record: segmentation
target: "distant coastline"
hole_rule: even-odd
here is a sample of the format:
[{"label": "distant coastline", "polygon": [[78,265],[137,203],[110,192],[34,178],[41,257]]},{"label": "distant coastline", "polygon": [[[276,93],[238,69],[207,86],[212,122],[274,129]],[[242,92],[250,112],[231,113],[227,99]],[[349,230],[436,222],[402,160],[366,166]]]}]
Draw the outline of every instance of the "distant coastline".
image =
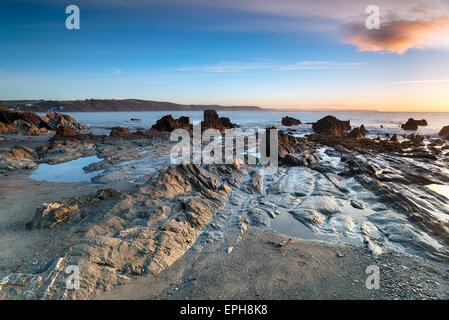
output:
[{"label": "distant coastline", "polygon": [[60,112],[109,112],[132,111],[203,111],[209,109],[214,109],[220,111],[263,111],[272,110],[254,106],[232,106],[210,105],[189,105],[166,102],[146,100],[132,99],[86,99],[84,100],[58,101],[52,100],[18,100],[0,101],[0,105],[6,105],[6,106],[26,111],[39,112],[55,111]]},{"label": "distant coastline", "polygon": [[0,100],[0,106],[5,106],[26,111],[42,113],[49,112],[125,112],[132,111],[136,112],[153,111],[203,111],[209,109],[213,109],[219,111],[271,111],[278,112],[317,111],[340,112],[350,111],[361,112],[378,112],[378,110],[372,109],[349,109],[327,108],[267,108],[256,106],[246,106],[242,105],[228,106],[213,104],[208,105],[202,104],[181,104],[163,101],[159,101],[135,99],[95,99],[73,100],[39,100]]}]

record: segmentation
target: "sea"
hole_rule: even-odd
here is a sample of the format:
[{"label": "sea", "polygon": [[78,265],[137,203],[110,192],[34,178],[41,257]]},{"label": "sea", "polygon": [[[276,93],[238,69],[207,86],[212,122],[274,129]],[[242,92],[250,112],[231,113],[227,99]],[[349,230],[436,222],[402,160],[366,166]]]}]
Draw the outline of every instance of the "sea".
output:
[{"label": "sea", "polygon": [[[410,118],[427,120],[428,126],[419,127],[417,133],[428,136],[437,136],[442,127],[449,125],[449,112],[385,112],[363,111],[275,111],[218,111],[219,117],[228,117],[233,123],[237,123],[243,128],[263,128],[274,126],[281,129],[287,129],[280,124],[283,116],[290,116],[300,120],[303,124],[295,127],[296,132],[300,134],[312,133],[311,123],[331,114],[342,120],[349,120],[352,127],[364,125],[371,135],[375,136],[390,133],[404,134],[405,132],[400,126]],[[95,134],[109,134],[111,127],[122,126],[134,131],[139,128],[148,129],[159,119],[169,113],[175,118],[186,116],[190,117],[191,123],[195,124],[203,120],[203,111],[149,111],[147,112],[76,112],[66,113],[79,122],[86,124],[87,130]],[[130,119],[139,119],[134,121]]]}]

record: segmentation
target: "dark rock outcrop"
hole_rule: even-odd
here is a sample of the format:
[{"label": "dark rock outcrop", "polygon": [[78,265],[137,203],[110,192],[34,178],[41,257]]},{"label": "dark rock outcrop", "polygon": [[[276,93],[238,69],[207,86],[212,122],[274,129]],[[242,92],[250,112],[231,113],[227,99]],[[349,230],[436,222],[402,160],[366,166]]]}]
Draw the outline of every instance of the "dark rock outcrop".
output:
[{"label": "dark rock outcrop", "polygon": [[420,120],[415,120],[419,127],[420,126],[427,126],[428,124],[426,120],[424,119]]},{"label": "dark rock outcrop", "polygon": [[440,136],[446,138],[444,139],[449,139],[449,126],[445,126],[440,130],[439,135]]},{"label": "dark rock outcrop", "polygon": [[13,171],[21,169],[32,169],[36,168],[38,164],[37,164],[36,160],[37,156],[36,152],[32,149],[21,145],[17,145],[7,151],[0,152],[0,172]]},{"label": "dark rock outcrop", "polygon": [[342,121],[333,116],[329,115],[319,120],[311,126],[316,133],[323,135],[339,136],[344,135],[347,131],[351,130],[350,121]]},{"label": "dark rock outcrop", "polygon": [[357,139],[361,139],[365,137],[368,132],[365,128],[363,124],[361,127],[354,128],[347,136],[350,138]]},{"label": "dark rock outcrop", "polygon": [[46,123],[39,116],[32,112],[28,112],[1,107],[0,108],[0,122],[7,124],[13,125],[15,121],[20,120],[22,120],[32,125],[32,126],[41,127],[45,127]]},{"label": "dark rock outcrop", "polygon": [[74,119],[70,116],[61,114],[56,112],[52,113],[50,112],[45,115],[47,116],[41,117],[41,118],[49,129],[56,130],[59,126],[63,126],[75,131],[80,131],[84,129],[85,129],[85,125],[79,123]]},{"label": "dark rock outcrop", "polygon": [[3,123],[4,122],[0,122],[0,133],[17,132],[18,132],[18,129],[12,125]]},{"label": "dark rock outcrop", "polygon": [[[45,116],[41,117],[32,112],[23,111],[1,107],[0,108],[0,132],[4,133],[11,132],[20,132],[31,136],[34,135],[42,135],[48,133],[48,130],[56,130],[60,127],[65,127],[76,132],[86,128],[84,125],[79,123],[70,116],[57,113],[49,113]],[[60,132],[60,134],[64,132]]]},{"label": "dark rock outcrop", "polygon": [[292,117],[287,116],[282,118],[282,125],[287,126],[291,126],[298,125],[302,124],[301,121]]},{"label": "dark rock outcrop", "polygon": [[408,137],[411,142],[416,145],[422,144],[424,141],[424,136],[412,133]]},{"label": "dark rock outcrop", "polygon": [[398,137],[396,133],[392,136],[391,135],[390,141],[393,142],[397,142],[398,141]]},{"label": "dark rock outcrop", "polygon": [[124,138],[130,135],[131,133],[129,130],[123,127],[118,126],[113,128],[112,128],[110,133],[110,137],[119,138]]},{"label": "dark rock outcrop", "polygon": [[360,126],[360,130],[363,135],[366,136],[366,135],[369,131],[365,128],[363,124]]},{"label": "dark rock outcrop", "polygon": [[[284,164],[288,166],[307,166],[312,165],[316,163],[321,160],[321,155],[317,152],[314,149],[307,139],[303,139],[295,137],[285,133],[282,131],[278,131],[278,159]],[[270,138],[271,130],[277,128],[273,127],[268,127],[270,128],[266,128],[267,150],[267,156],[269,155],[270,145]]]},{"label": "dark rock outcrop", "polygon": [[212,128],[212,129],[216,129],[223,133],[227,129],[231,129],[239,126],[236,126],[238,125],[232,123],[229,118],[223,117],[220,118],[215,110],[205,110],[204,113],[204,119],[201,123],[201,126],[202,130],[206,130]]},{"label": "dark rock outcrop", "polygon": [[166,115],[157,121],[155,125],[153,125],[151,129],[154,130],[158,131],[171,132],[177,129],[182,129],[191,130],[190,119],[189,117],[180,117],[179,119],[175,119],[170,115]]},{"label": "dark rock outcrop", "polygon": [[416,120],[410,117],[406,123],[401,125],[401,128],[405,130],[417,130],[418,128],[418,126],[427,126],[427,121],[424,119],[420,120]]},{"label": "dark rock outcrop", "polygon": [[[292,136],[283,132],[284,131],[278,131],[278,154],[280,159],[282,159],[285,155],[294,153],[303,150],[298,150],[299,146],[299,142],[298,138]],[[277,129],[274,127],[268,127],[270,128],[266,128],[266,131],[267,155],[269,155],[270,145],[270,138],[271,130]]]},{"label": "dark rock outcrop", "polygon": [[64,138],[77,136],[78,134],[77,132],[67,127],[63,126],[59,126],[56,130],[55,138]]}]

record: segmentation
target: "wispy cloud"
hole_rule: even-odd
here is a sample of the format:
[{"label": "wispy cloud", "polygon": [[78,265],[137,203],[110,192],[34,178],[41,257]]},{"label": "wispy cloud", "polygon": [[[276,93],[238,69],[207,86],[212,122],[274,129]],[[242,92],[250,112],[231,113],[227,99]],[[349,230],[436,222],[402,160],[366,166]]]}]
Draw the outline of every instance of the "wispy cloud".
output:
[{"label": "wispy cloud", "polygon": [[252,70],[273,69],[276,65],[271,61],[259,61],[257,62],[223,62],[213,65],[194,66],[175,68],[174,71],[194,71],[199,72],[222,73],[230,73],[228,72],[235,73],[242,72]]},{"label": "wispy cloud", "polygon": [[420,80],[406,81],[402,81],[392,82],[392,84],[397,85],[416,84],[422,84],[441,83],[449,83],[449,79],[436,79],[432,80]]},{"label": "wispy cloud", "polygon": [[298,70],[331,70],[352,69],[356,69],[366,64],[365,63],[353,62],[344,62],[318,61],[301,61],[303,62],[298,62],[294,64],[281,67],[277,70],[283,71]]},{"label": "wispy cloud", "polygon": [[284,65],[276,63],[271,59],[259,62],[224,62],[213,65],[195,66],[175,68],[174,71],[189,72],[198,72],[221,73],[238,73],[247,71],[264,70],[284,71],[317,70],[328,70],[351,69],[356,69],[366,64],[357,62],[343,62],[321,61],[302,61],[292,64]]}]

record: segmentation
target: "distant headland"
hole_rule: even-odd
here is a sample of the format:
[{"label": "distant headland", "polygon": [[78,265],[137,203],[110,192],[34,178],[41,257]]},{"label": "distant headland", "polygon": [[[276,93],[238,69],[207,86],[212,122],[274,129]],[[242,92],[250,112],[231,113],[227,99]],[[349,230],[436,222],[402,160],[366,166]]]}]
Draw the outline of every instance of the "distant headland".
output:
[{"label": "distant headland", "polygon": [[18,100],[0,101],[0,105],[5,105],[9,107],[26,111],[39,112],[57,111],[60,112],[100,112],[104,111],[108,112],[121,111],[203,111],[209,109],[213,109],[221,111],[255,111],[270,110],[255,106],[232,106],[210,105],[189,105],[167,102],[133,99],[86,99],[84,100],[69,100],[65,101],[47,100]]}]

